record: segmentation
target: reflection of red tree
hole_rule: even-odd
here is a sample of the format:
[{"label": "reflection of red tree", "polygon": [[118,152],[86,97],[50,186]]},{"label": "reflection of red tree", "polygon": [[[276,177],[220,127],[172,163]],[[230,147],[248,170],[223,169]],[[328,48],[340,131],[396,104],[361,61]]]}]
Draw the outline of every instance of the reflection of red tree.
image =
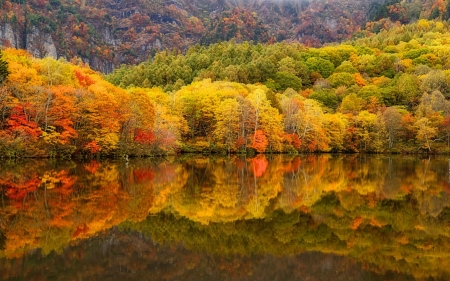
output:
[{"label": "reflection of red tree", "polygon": [[101,165],[98,161],[92,160],[91,159],[90,163],[84,165],[84,169],[88,171],[89,173],[94,174],[95,174],[100,167]]},{"label": "reflection of red tree", "polygon": [[363,218],[359,217],[356,217],[352,223],[351,228],[351,229],[355,230],[358,229],[358,228],[361,224],[363,222]]},{"label": "reflection of red tree", "polygon": [[414,188],[413,184],[411,183],[402,183],[401,186],[401,190],[408,194],[412,192]]},{"label": "reflection of red tree", "polygon": [[57,192],[62,195],[68,195],[72,193],[74,184],[76,183],[78,177],[69,175],[68,171],[66,170],[61,170],[56,174],[55,179],[55,183],[57,186]]},{"label": "reflection of red tree", "polygon": [[77,178],[68,174],[66,170],[48,172],[41,176],[37,174],[32,174],[26,177],[19,178],[11,174],[4,174],[0,180],[0,187],[5,187],[5,193],[8,198],[16,203],[15,208],[27,208],[27,204],[24,205],[24,199],[29,193],[34,192],[40,187],[48,189],[56,188],[58,194],[65,196],[71,194],[73,190],[72,188],[77,180]]},{"label": "reflection of red tree", "polygon": [[177,174],[174,166],[170,165],[164,165],[166,166],[161,165],[160,168],[162,168],[158,170],[158,176],[155,182],[159,182],[160,183],[173,181],[177,176]]},{"label": "reflection of red tree", "polygon": [[72,236],[72,238],[76,238],[83,234],[85,234],[89,231],[89,227],[85,224],[81,225],[79,225],[76,229]]},{"label": "reflection of red tree", "polygon": [[246,165],[246,161],[245,163],[242,159],[239,158],[236,158],[235,161],[236,166],[238,170],[240,170],[245,169]]},{"label": "reflection of red tree", "polygon": [[290,161],[288,162],[283,165],[283,169],[285,173],[292,173],[297,172],[302,162],[300,158],[301,157],[297,157]]},{"label": "reflection of red tree", "polygon": [[442,189],[443,191],[449,194],[450,194],[450,187],[449,183],[445,182],[443,182],[442,184],[441,182]]},{"label": "reflection of red tree", "polygon": [[251,164],[250,169],[256,177],[261,177],[266,171],[268,166],[268,162],[265,156],[263,155],[259,155],[258,157],[251,159]]},{"label": "reflection of red tree", "polygon": [[41,184],[41,180],[39,179],[37,175],[33,175],[31,179],[28,179],[18,183],[13,181],[15,179],[11,178],[8,178],[0,180],[0,186],[6,186],[6,196],[10,199],[15,200],[19,202],[23,199],[28,192],[32,192],[36,190],[39,186]]},{"label": "reflection of red tree", "polygon": [[155,175],[155,172],[150,168],[141,168],[133,171],[133,175],[136,183],[148,182],[152,181]]}]

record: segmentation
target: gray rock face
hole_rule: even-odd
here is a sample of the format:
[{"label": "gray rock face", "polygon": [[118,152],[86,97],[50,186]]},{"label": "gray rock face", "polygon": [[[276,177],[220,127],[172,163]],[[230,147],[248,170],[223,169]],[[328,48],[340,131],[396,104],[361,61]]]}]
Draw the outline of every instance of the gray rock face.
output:
[{"label": "gray rock face", "polygon": [[114,69],[114,64],[111,62],[104,61],[100,60],[96,57],[92,57],[91,59],[82,60],[86,63],[89,64],[91,68],[98,70],[104,73],[109,73],[113,71]]},{"label": "gray rock face", "polygon": [[4,25],[0,25],[0,46],[11,46],[15,48],[17,48],[19,47],[18,40],[10,24],[6,23]]},{"label": "gray rock face", "polygon": [[114,38],[112,29],[109,27],[108,27],[103,30],[102,35],[103,40],[108,44],[112,46],[117,46],[121,43],[119,39]]},{"label": "gray rock face", "polygon": [[153,44],[154,47],[158,49],[162,49],[162,45],[160,40],[157,38]]},{"label": "gray rock face", "polygon": [[53,40],[50,34],[39,31],[36,27],[32,27],[31,32],[27,34],[26,40],[27,42],[26,47],[27,45],[27,51],[36,57],[42,58],[48,56],[52,57],[56,59],[58,57],[56,48]]}]

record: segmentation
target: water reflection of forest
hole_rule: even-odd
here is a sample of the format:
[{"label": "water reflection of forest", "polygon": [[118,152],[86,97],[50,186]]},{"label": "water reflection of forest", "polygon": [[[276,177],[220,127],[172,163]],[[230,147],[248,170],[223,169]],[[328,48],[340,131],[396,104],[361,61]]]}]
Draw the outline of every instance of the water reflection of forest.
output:
[{"label": "water reflection of forest", "polygon": [[162,281],[167,280],[200,281],[204,280],[225,281],[268,281],[281,280],[285,281],[304,280],[317,281],[321,280],[346,281],[368,280],[375,281],[395,280],[400,281],[413,279],[409,275],[390,272],[381,273],[371,271],[352,259],[331,254],[324,254],[316,252],[287,256],[258,255],[246,256],[236,255],[225,257],[189,250],[180,245],[159,245],[135,232],[122,232],[114,229],[100,234],[69,247],[61,254],[51,253],[43,258],[40,252],[35,252],[18,259],[9,260],[0,265],[0,280],[118,280],[136,281],[149,280]]},{"label": "water reflection of forest", "polygon": [[67,163],[35,161],[23,163],[7,162],[0,167],[0,257],[20,258],[38,248],[46,256],[53,251],[61,252],[68,246],[94,236],[115,226],[125,230],[139,231],[157,242],[175,245],[182,242],[188,249],[216,254],[225,257],[237,254],[244,256],[270,254],[281,256],[311,251],[344,255],[359,261],[372,270],[379,272],[393,271],[411,274],[418,278],[449,276],[450,260],[450,205],[449,164],[447,158],[431,158],[347,155],[339,156],[316,155],[289,157],[285,156],[245,158],[209,158],[205,157],[134,160],[127,163],[119,161],[93,161],[81,163]]}]

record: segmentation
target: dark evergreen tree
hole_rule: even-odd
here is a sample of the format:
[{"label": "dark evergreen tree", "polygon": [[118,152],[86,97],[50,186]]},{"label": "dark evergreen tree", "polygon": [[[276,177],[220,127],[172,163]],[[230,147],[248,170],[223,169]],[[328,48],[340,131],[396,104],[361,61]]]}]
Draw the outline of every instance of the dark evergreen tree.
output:
[{"label": "dark evergreen tree", "polygon": [[447,4],[446,9],[443,15],[443,19],[446,20],[450,19],[450,2],[448,3]]},{"label": "dark evergreen tree", "polygon": [[1,85],[6,81],[9,74],[10,74],[8,68],[8,64],[5,60],[4,61],[2,57],[3,55],[1,51],[0,52],[0,85]]},{"label": "dark evergreen tree", "polygon": [[432,11],[429,17],[430,20],[434,19],[438,17],[439,17],[440,13],[438,7],[435,7]]}]

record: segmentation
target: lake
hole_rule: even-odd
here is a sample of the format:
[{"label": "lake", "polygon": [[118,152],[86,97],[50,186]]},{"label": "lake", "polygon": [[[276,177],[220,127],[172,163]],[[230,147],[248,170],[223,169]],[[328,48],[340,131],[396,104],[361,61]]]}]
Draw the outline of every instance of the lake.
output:
[{"label": "lake", "polygon": [[67,162],[46,160],[3,160],[0,167],[0,280],[450,280],[450,157],[370,155],[343,155],[258,156],[253,158],[188,156],[148,159],[71,161]]}]

